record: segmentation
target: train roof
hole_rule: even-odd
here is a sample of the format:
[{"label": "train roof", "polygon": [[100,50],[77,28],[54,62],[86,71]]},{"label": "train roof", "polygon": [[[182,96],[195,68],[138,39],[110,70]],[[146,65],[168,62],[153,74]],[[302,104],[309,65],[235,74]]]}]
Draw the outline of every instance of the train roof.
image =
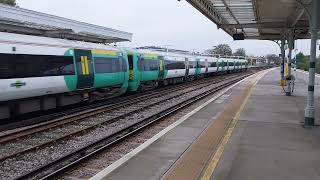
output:
[{"label": "train roof", "polygon": [[73,40],[61,39],[57,38],[53,38],[34,36],[17,34],[0,32],[0,42],[1,44],[20,45],[24,45],[39,47],[61,48],[72,49],[80,49],[101,50],[109,50],[120,51],[120,49],[116,47],[104,44],[86,42]]},{"label": "train roof", "polygon": [[212,56],[200,54],[194,54],[190,52],[188,54],[187,51],[183,52],[179,52],[179,51],[172,52],[158,51],[154,49],[148,49],[144,48],[142,49],[136,49],[137,52],[143,54],[154,54],[166,57],[166,56],[173,57],[182,57],[191,58],[195,58],[204,59],[202,58],[209,59],[223,59],[243,61],[248,61],[245,59],[242,58],[244,57],[234,56],[220,56],[222,57],[216,56]]},{"label": "train roof", "polygon": [[147,49],[137,49],[137,52],[143,54],[154,54],[162,56],[169,56],[184,57],[196,57],[190,54],[185,54],[173,52],[166,52],[153,50]]}]

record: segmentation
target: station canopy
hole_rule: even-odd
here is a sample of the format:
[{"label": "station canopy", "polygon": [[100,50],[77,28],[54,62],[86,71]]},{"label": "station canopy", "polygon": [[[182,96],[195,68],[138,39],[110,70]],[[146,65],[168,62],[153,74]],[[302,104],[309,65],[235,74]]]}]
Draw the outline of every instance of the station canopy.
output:
[{"label": "station canopy", "polygon": [[295,39],[306,39],[310,38],[309,31],[309,24],[307,12],[304,7],[306,7],[313,1],[309,0],[187,0],[188,2],[213,22],[220,28],[235,38],[236,35],[242,35],[244,39],[278,40],[282,39],[284,32],[285,34],[287,30],[294,29]]},{"label": "station canopy", "polygon": [[0,31],[3,32],[31,35],[58,38],[91,42],[98,43],[110,43],[126,41],[132,41],[132,35],[133,34],[113,29],[82,22],[38,12],[16,7],[7,6],[0,3]]}]

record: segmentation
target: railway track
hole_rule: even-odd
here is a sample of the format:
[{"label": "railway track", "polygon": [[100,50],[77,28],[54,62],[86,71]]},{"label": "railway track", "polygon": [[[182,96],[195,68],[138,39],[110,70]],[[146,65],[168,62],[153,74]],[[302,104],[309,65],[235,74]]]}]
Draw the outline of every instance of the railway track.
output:
[{"label": "railway track", "polygon": [[[24,134],[19,136],[20,140],[16,140],[17,136],[5,136],[0,139],[0,144],[5,144],[11,152],[10,146],[15,147],[19,147],[23,145],[21,138],[32,135],[38,138],[34,139],[35,142],[38,139],[42,141],[48,136],[61,133],[61,129],[65,129],[70,132],[59,137],[52,137],[46,142],[41,142],[34,146],[28,147],[28,146],[9,154],[5,152],[1,149],[2,154],[7,154],[0,158],[3,163],[1,167],[9,167],[6,165],[14,163],[16,159],[22,160],[30,155],[47,153],[56,148],[57,144],[63,144],[68,145],[68,141],[73,141],[78,145],[75,149],[59,155],[53,155],[54,158],[48,162],[39,163],[36,167],[27,167],[28,170],[13,173],[18,175],[12,178],[22,179],[31,178],[31,179],[52,178],[69,169],[69,168],[86,159],[124,138],[125,138],[164,117],[198,100],[248,76],[250,74],[242,75],[229,76],[225,79],[215,80],[204,82],[196,87],[180,87],[181,92],[175,92],[177,89],[168,90],[148,95],[149,102],[145,102],[145,99],[135,99],[136,101],[131,100],[126,104],[120,104],[109,109],[104,108],[102,112],[96,113],[86,116],[79,115],[77,120],[67,117],[66,121],[58,121],[48,126],[40,127],[35,131],[34,129],[24,130]],[[108,114],[103,114],[100,122],[98,117],[94,118],[99,120],[93,124],[89,124],[94,120],[84,119],[104,112],[108,112]],[[78,138],[83,138],[86,143],[80,143]],[[44,136],[37,137],[39,133],[45,133]],[[20,142],[20,144],[11,143],[12,141]],[[91,139],[96,135],[100,137]],[[152,113],[146,113],[149,109]],[[67,129],[66,125],[72,125]],[[92,112],[100,111],[99,110],[92,110]],[[166,103],[171,105],[165,107]],[[27,157],[26,162],[30,162]],[[118,110],[113,113],[112,110]],[[77,122],[76,127],[74,122]],[[50,133],[46,132],[50,130]]]},{"label": "railway track", "polygon": [[[114,104],[118,104],[118,102],[126,101],[130,99],[138,98],[142,96],[144,97],[167,90],[174,89],[184,88],[190,86],[190,84],[188,83],[181,83],[181,84],[166,86],[161,88],[149,90],[146,91],[141,94],[135,94],[127,96],[115,97],[111,97],[96,101],[92,104],[80,103],[77,105],[73,105],[77,107],[65,107],[68,109],[64,110],[60,110],[59,112],[47,112],[50,114],[42,115],[33,115],[35,116],[30,118],[24,119],[19,119],[19,121],[14,121],[13,123],[9,123],[0,125],[0,137],[7,134],[1,134],[1,132],[9,130],[39,124],[50,121],[50,122],[55,119],[60,119],[58,118],[70,115],[76,115],[76,113],[83,113],[87,112],[88,108],[94,110],[95,108],[99,109],[106,108],[109,106],[113,106]],[[215,77],[210,77],[202,79],[197,80],[192,82],[194,84],[200,84],[204,82],[213,79],[221,77],[219,76],[213,76]]]},{"label": "railway track", "polygon": [[212,78],[203,79],[199,81],[195,81],[191,83],[178,84],[180,85],[166,87],[142,94],[128,96],[112,99],[105,102],[96,103],[91,105],[87,105],[83,107],[73,109],[58,113],[50,114],[46,116],[37,117],[28,121],[34,121],[28,126],[15,129],[17,130],[0,131],[3,134],[0,134],[0,145],[16,139],[19,139],[28,135],[47,130],[47,129],[56,127],[82,119],[102,113],[104,113],[139,102],[143,101],[150,98],[159,96],[167,94],[183,89],[199,85],[204,83],[217,82],[223,81],[227,78],[235,77],[238,75],[231,75],[227,76],[220,76]]},{"label": "railway track", "polygon": [[[88,110],[87,111],[68,116],[63,117],[49,123],[44,124],[26,129],[2,136],[0,139],[0,143],[5,150],[6,145],[13,146],[9,143],[14,143],[14,146],[18,147],[25,142],[23,140],[31,136],[35,136],[36,133],[44,133],[54,131],[54,129],[58,129],[60,134],[62,128],[66,129],[65,136],[56,137],[46,142],[42,142],[46,135],[42,135],[42,137],[39,143],[33,143],[31,147],[26,146],[26,148],[22,149],[10,150],[10,152],[2,152],[2,154],[7,154],[4,156],[0,156],[0,161],[10,158],[20,154],[29,152],[38,148],[41,147],[47,146],[59,140],[65,139],[71,136],[73,136],[97,127],[103,124],[107,123],[111,123],[115,121],[120,118],[124,117],[133,113],[141,109],[150,105],[154,105],[163,101],[168,100],[167,96],[161,100],[153,103],[132,106],[135,104],[146,100],[146,96],[140,96],[140,97],[132,99],[105,107],[101,107]],[[75,123],[80,124],[85,121],[90,117],[101,113],[108,113],[109,119],[106,121],[104,120],[100,122],[99,121],[94,124],[90,124],[89,128],[82,128],[79,130],[72,133],[71,134],[70,130]],[[158,93],[151,95],[147,95],[148,99],[164,96],[170,94],[172,99],[173,98],[180,95],[182,93],[171,94],[174,92],[182,89],[186,90],[183,93],[194,91],[194,89],[201,88],[208,84],[203,84],[194,88],[189,89],[185,89],[186,87],[180,87],[172,89],[168,91],[162,91]],[[222,78],[218,80],[217,79],[208,81],[205,83],[212,83],[213,80],[217,83],[226,80],[226,78]],[[124,112],[119,108],[125,108],[127,105],[130,109],[126,108]],[[232,78],[236,76],[232,76],[227,78]],[[96,122],[93,119],[92,122]],[[71,126],[68,128],[65,126]],[[18,141],[18,143],[14,142]]]}]

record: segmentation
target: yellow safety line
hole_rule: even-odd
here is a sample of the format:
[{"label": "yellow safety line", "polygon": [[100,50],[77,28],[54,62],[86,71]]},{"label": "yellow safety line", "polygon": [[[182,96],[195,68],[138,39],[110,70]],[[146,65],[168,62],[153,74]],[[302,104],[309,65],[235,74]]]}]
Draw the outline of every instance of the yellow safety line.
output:
[{"label": "yellow safety line", "polygon": [[225,135],[216,152],[210,161],[202,177],[201,176],[201,180],[209,180],[211,177],[222,155],[224,151],[225,147],[230,139],[233,132],[236,126],[236,125],[240,118],[240,116],[246,105],[248,100],[252,93],[253,89],[253,88],[257,83],[258,81],[266,72],[256,77],[255,82],[252,87],[251,86],[249,92],[247,95],[239,110],[236,114],[231,123]]}]

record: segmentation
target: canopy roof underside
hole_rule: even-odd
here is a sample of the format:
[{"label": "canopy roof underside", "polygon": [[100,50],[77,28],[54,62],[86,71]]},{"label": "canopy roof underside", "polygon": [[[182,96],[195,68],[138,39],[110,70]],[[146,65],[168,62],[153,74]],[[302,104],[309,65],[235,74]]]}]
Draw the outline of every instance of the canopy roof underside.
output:
[{"label": "canopy roof underside", "polygon": [[91,42],[98,43],[109,43],[125,41],[132,41],[132,34],[130,33],[104,27],[82,22],[60,17],[38,12],[17,7],[13,7],[5,5],[0,3],[0,32],[7,32],[21,34],[41,36],[47,37],[60,38],[74,40]]},{"label": "canopy roof underside", "polygon": [[239,33],[244,33],[245,39],[255,39],[278,40],[282,39],[284,33],[291,29],[294,30],[296,40],[297,39],[304,39],[309,38],[309,28],[308,13],[305,9],[311,2],[311,0],[186,0],[192,5],[212,21],[217,24],[218,28],[221,28],[232,36],[233,35]]}]

